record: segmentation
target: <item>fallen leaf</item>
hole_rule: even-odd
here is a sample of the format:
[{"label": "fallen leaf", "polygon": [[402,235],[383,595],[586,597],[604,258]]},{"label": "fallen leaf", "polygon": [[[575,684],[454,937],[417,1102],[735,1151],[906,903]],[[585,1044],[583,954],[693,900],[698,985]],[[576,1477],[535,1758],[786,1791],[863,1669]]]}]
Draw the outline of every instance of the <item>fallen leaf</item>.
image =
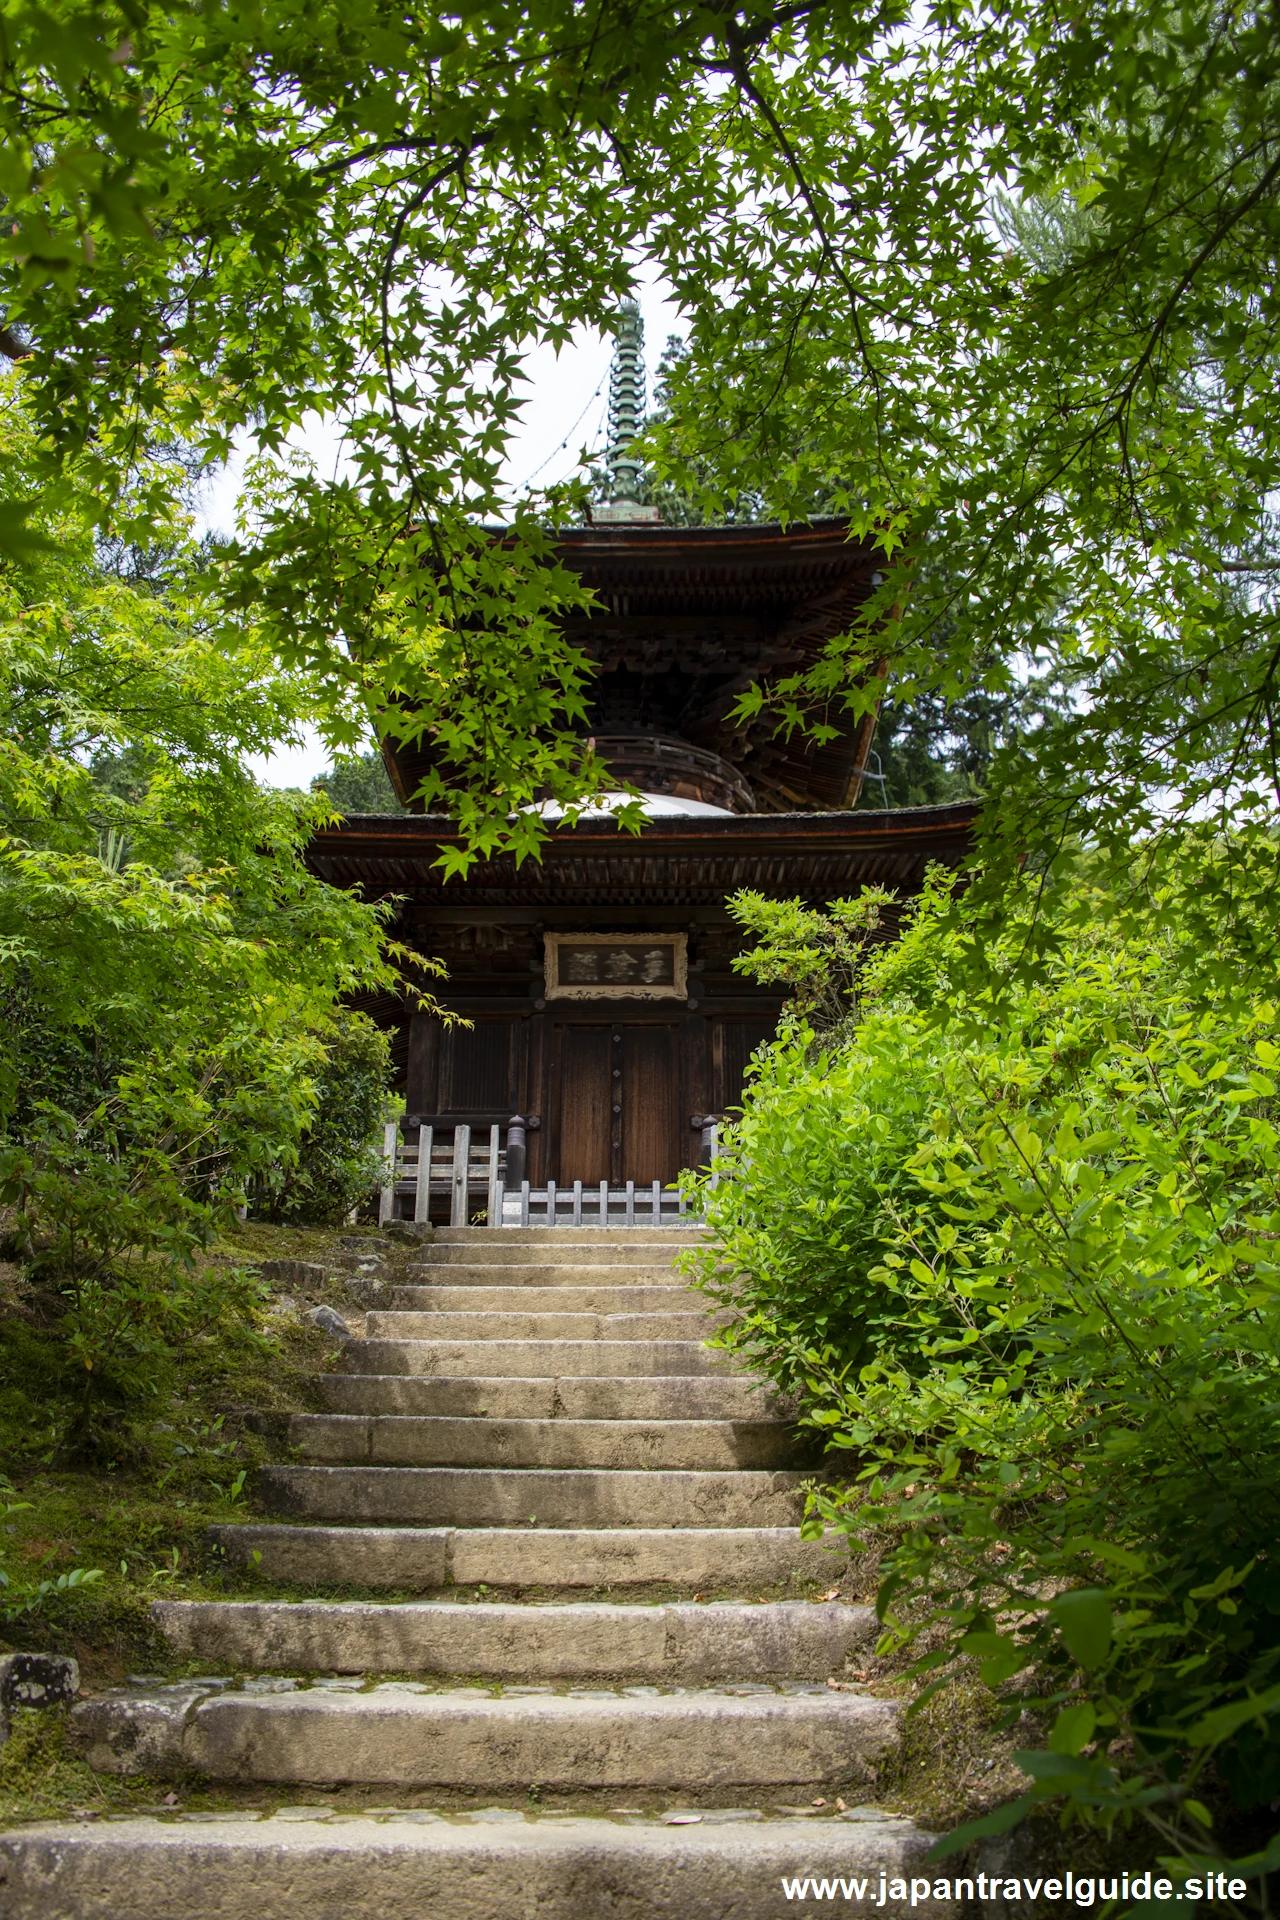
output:
[{"label": "fallen leaf", "polygon": [[692,1812],[681,1812],[662,1815],[663,1824],[676,1825],[697,1824],[702,1822],[703,1817],[700,1813]]},{"label": "fallen leaf", "polygon": [[842,1798],[837,1798],[835,1805],[836,1810],[840,1812],[848,1812],[849,1808]]},{"label": "fallen leaf", "polygon": [[816,1798],[810,1803],[813,1808],[824,1808],[827,1804],[826,1800],[822,1798]]}]

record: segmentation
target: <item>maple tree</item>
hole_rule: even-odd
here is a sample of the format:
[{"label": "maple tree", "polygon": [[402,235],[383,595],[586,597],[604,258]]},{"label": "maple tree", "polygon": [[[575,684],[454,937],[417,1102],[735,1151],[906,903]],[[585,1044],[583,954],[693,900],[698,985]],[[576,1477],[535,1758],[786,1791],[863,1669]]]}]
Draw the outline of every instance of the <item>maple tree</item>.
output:
[{"label": "maple tree", "polygon": [[[1277,636],[1269,501],[1275,489],[1276,115],[1274,21],[1264,8],[1088,0],[1065,17],[1040,4],[741,4],[482,4],[452,13],[411,4],[101,5],[5,5],[0,56],[0,282],[6,351],[20,354],[49,449],[49,485],[69,452],[94,464],[104,524],[144,443],[169,433],[217,457],[246,435],[261,448],[244,535],[222,559],[223,599],[259,625],[278,655],[435,740],[426,800],[459,818],[476,848],[537,846],[536,794],[573,801],[602,777],[582,746],[585,661],[558,634],[554,616],[582,591],[553,558],[554,527],[585,502],[573,486],[510,509],[500,479],[528,348],[607,326],[644,260],[673,288],[688,334],[648,456],[654,477],[722,513],[745,495],[781,517],[826,507],[884,541],[884,585],[864,624],[783,692],[779,722],[822,726],[829,704],[873,701],[867,665],[887,648],[895,699],[1001,691],[1046,657],[1075,678],[1070,709],[994,763],[991,871],[1031,848],[1042,868],[1080,833],[1126,858],[1135,834],[1228,808],[1242,873],[1271,877]],[[340,427],[347,461],[329,476],[288,454],[288,436],[311,414]],[[21,498],[6,506],[10,540],[26,525]],[[496,543],[482,525],[503,513],[510,531]]]}]

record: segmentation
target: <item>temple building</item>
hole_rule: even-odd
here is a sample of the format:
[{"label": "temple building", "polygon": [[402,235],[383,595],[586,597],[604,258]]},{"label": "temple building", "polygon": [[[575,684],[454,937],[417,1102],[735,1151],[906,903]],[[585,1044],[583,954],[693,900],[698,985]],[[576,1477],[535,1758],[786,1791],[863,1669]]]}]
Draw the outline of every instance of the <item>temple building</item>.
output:
[{"label": "temple building", "polygon": [[318,876],[373,897],[401,896],[397,934],[448,968],[436,996],[470,1024],[449,1026],[389,1001],[374,1012],[390,1028],[406,1114],[382,1209],[459,1222],[497,1215],[503,1189],[507,1219],[650,1218],[675,1205],[679,1171],[704,1159],[717,1122],[739,1104],[750,1055],[774,1031],[783,999],[732,970],[743,940],[724,903],[741,888],[818,905],[880,883],[909,898],[932,862],[958,865],[968,848],[976,809],[970,804],[892,811],[857,809],[875,721],[832,715],[837,737],[822,745],[732,717],[740,693],[811,664],[874,590],[877,553],[836,522],[670,528],[636,498],[642,477],[631,447],[645,417],[639,313],[623,313],[611,379],[609,499],[588,526],[561,535],[558,556],[595,592],[595,607],[565,620],[568,633],[598,667],[589,728],[598,755],[642,797],[648,824],[637,838],[605,812],[551,832],[540,866],[499,855],[446,882],[435,860],[457,837],[451,822],[415,811],[422,750],[384,744],[389,775],[407,811],[396,817],[350,817],[314,836],[307,859]]}]

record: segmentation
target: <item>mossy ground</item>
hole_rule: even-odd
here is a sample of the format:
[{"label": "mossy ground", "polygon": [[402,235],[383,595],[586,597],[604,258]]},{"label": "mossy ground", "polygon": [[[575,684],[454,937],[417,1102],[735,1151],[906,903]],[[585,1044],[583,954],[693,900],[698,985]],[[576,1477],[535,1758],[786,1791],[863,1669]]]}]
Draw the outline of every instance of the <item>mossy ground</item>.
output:
[{"label": "mossy ground", "polygon": [[[60,1335],[56,1303],[26,1287],[15,1268],[0,1273],[0,1462],[12,1492],[0,1493],[0,1503],[21,1506],[4,1520],[3,1557],[11,1591],[81,1568],[102,1577],[34,1613],[4,1621],[0,1598],[0,1642],[75,1653],[89,1685],[110,1684],[128,1672],[167,1664],[148,1623],[147,1606],[156,1596],[212,1597],[253,1576],[235,1576],[208,1553],[203,1536],[209,1523],[259,1516],[254,1479],[270,1448],[246,1423],[251,1412],[304,1410],[308,1379],[338,1363],[334,1340],[303,1319],[305,1308],[324,1301],[349,1317],[359,1312],[339,1278],[303,1287],[261,1283],[228,1314],[184,1341],[166,1356],[162,1377],[145,1400],[99,1412],[93,1448],[76,1439],[84,1393]],[[337,1233],[255,1225],[244,1226],[215,1245],[209,1258],[226,1267],[255,1268],[270,1260],[329,1261],[340,1250]],[[388,1241],[391,1258],[406,1257]]]}]

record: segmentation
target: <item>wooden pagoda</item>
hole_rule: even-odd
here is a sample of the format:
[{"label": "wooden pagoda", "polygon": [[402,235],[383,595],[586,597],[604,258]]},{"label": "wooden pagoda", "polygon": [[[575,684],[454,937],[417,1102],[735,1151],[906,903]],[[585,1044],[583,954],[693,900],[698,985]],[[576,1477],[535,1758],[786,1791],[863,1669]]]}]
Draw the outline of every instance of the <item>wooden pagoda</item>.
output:
[{"label": "wooden pagoda", "polygon": [[449,1026],[389,1001],[374,1010],[393,1035],[407,1118],[383,1209],[461,1221],[495,1214],[497,1181],[511,1193],[572,1195],[561,1218],[592,1218],[640,1193],[650,1209],[705,1152],[717,1119],[738,1105],[752,1052],[774,1031],[782,998],[732,970],[742,939],[724,904],[739,888],[820,905],[877,883],[910,897],[933,861],[956,866],[968,849],[976,809],[970,804],[900,811],[856,810],[874,724],[833,712],[830,741],[776,737],[770,717],[745,727],[732,716],[740,692],[812,664],[873,591],[877,551],[834,522],[674,529],[634,501],[635,370],[623,354],[611,456],[615,498],[591,526],[563,535],[559,556],[595,593],[592,612],[568,619],[568,631],[597,667],[589,729],[598,755],[645,797],[649,823],[638,837],[621,831],[608,813],[552,832],[540,866],[498,856],[446,882],[436,860],[456,836],[449,822],[415,810],[422,750],[385,744],[388,772],[407,813],[394,818],[351,817],[315,835],[307,859],[318,876],[373,897],[399,897],[397,934],[448,969],[438,999],[468,1023]]}]

